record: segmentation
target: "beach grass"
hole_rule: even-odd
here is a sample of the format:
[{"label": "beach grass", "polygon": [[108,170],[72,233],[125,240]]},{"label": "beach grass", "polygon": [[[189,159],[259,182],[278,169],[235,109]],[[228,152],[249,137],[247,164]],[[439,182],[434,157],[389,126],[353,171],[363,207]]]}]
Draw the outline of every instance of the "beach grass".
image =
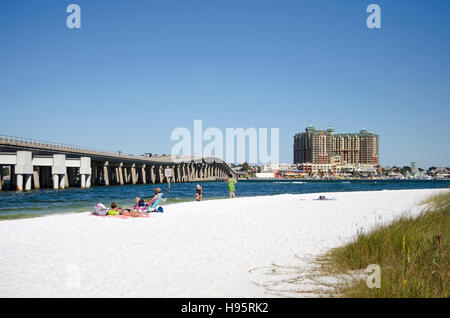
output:
[{"label": "beach grass", "polygon": [[380,288],[369,288],[366,282],[367,274],[343,283],[335,290],[338,295],[343,297],[382,298],[413,298],[450,297],[449,279],[450,259],[450,193],[432,196],[424,202],[424,211],[417,217],[401,216],[389,225],[381,224],[368,233],[359,233],[354,241],[342,247],[331,250],[322,261],[322,270],[331,275],[354,273],[361,273],[371,264],[378,264],[381,270],[380,281]]}]

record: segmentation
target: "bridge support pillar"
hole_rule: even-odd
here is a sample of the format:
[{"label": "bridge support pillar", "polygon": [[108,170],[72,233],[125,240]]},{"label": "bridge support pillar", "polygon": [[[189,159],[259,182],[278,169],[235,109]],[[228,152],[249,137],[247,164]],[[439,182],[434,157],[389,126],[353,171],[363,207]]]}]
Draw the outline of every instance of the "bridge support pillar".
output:
[{"label": "bridge support pillar", "polygon": [[86,175],[82,174],[80,176],[81,188],[86,188]]},{"label": "bridge support pillar", "polygon": [[32,187],[32,174],[27,174],[25,175],[24,176],[24,185],[26,186],[24,186],[26,191],[30,191]]},{"label": "bridge support pillar", "polygon": [[86,188],[90,188],[91,186],[91,178],[92,178],[90,174],[85,175],[86,177]]},{"label": "bridge support pillar", "polygon": [[147,183],[146,165],[143,165],[141,169],[141,173],[142,183],[145,184]]},{"label": "bridge support pillar", "polygon": [[161,166],[160,165],[158,169],[159,175],[159,182],[162,183],[164,182],[164,178],[163,167]]},{"label": "bridge support pillar", "polygon": [[[88,188],[90,187],[92,182],[91,179],[92,172],[91,163],[91,158],[89,157],[81,157],[80,160],[80,168],[79,172],[80,174],[81,188]],[[108,174],[108,166],[104,166],[105,169],[106,167],[106,172],[105,185],[110,185],[109,184],[109,179],[107,178]],[[108,183],[106,184],[106,179],[108,179]]]},{"label": "bridge support pillar", "polygon": [[23,191],[23,175],[21,174],[16,174],[16,191]]},{"label": "bridge support pillar", "polygon": [[116,182],[119,186],[121,184],[120,181],[120,166],[117,166],[115,172],[116,170]]},{"label": "bridge support pillar", "polygon": [[123,185],[124,184],[123,169],[123,164],[121,163],[119,167],[119,181],[120,185]]},{"label": "bridge support pillar", "polygon": [[182,168],[183,174],[183,182],[187,182],[189,181],[188,178],[189,174],[188,176],[188,166],[187,164],[183,164]]},{"label": "bridge support pillar", "polygon": [[[32,155],[31,151],[17,151],[16,156],[15,174],[17,175],[16,180],[17,181],[16,188],[17,191],[23,191],[24,187],[24,180],[25,182],[25,190],[31,190],[31,175],[33,174]],[[11,175],[11,180],[13,179],[13,175]]]},{"label": "bridge support pillar", "polygon": [[33,172],[33,179],[34,189],[40,189],[40,168],[38,167],[34,167]]},{"label": "bridge support pillar", "polygon": [[58,189],[59,185],[59,175],[57,174],[53,174],[53,189]]},{"label": "bridge support pillar", "polygon": [[155,167],[153,164],[150,168],[150,172],[151,182],[154,184],[156,181]]},{"label": "bridge support pillar", "polygon": [[176,176],[177,182],[181,182],[182,181],[181,176],[180,165],[177,165],[176,168]]},{"label": "bridge support pillar", "polygon": [[110,185],[109,178],[109,162],[105,162],[103,168],[103,174],[105,185],[105,186],[109,186]]},{"label": "bridge support pillar", "polygon": [[54,154],[53,157],[52,173],[53,177],[53,188],[56,189],[60,188],[64,188],[65,184],[65,176],[67,172],[67,170],[65,162],[65,155],[58,154]]},{"label": "bridge support pillar", "polygon": [[137,180],[137,178],[136,167],[134,163],[131,168],[131,178],[132,184],[136,184]]},{"label": "bridge support pillar", "polygon": [[67,174],[64,174],[60,175],[60,180],[59,187],[60,189],[64,189],[66,186]]}]

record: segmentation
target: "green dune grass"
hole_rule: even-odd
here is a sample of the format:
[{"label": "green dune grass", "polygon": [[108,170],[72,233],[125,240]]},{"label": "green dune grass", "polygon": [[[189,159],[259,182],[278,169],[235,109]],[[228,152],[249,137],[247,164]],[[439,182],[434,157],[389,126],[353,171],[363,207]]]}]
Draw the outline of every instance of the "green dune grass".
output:
[{"label": "green dune grass", "polygon": [[381,269],[381,288],[368,288],[365,277],[341,285],[336,289],[338,296],[349,297],[384,297],[405,298],[450,297],[449,280],[450,256],[450,192],[432,197],[424,202],[424,211],[417,217],[401,216],[389,225],[378,225],[369,233],[360,233],[354,241],[342,247],[334,249],[322,260],[323,270],[331,275],[359,272],[364,270],[371,264],[378,264]]}]

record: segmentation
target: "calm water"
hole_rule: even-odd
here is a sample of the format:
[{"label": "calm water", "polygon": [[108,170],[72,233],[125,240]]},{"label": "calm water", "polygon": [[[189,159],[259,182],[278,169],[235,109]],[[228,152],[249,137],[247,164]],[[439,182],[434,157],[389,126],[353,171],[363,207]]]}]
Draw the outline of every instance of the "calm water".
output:
[{"label": "calm water", "polygon": [[[114,201],[123,207],[131,207],[136,196],[147,198],[151,197],[156,186],[161,186],[166,200],[163,205],[174,203],[194,200],[195,183],[177,183],[171,185],[171,192],[168,191],[167,184],[161,185],[133,185],[102,187],[95,187],[88,189],[79,189],[75,188],[64,190],[53,190],[47,189],[20,193],[4,191],[0,192],[0,220],[18,218],[39,216],[47,214],[90,211],[94,205],[100,202],[108,206]],[[349,191],[362,191],[406,189],[442,188],[450,188],[450,180],[429,180],[423,181],[419,180],[409,181],[402,180],[352,181],[284,181],[239,181],[236,186],[236,196],[253,196],[283,194],[319,193]],[[227,188],[225,182],[201,182],[204,190],[204,199],[224,198],[228,196]]]}]

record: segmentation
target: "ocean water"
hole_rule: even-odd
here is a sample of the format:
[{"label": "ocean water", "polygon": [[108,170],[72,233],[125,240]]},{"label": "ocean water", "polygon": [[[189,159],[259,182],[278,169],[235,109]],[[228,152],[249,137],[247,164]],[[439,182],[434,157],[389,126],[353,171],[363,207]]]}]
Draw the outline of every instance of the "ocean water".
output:
[{"label": "ocean water", "polygon": [[[113,186],[107,187],[101,186],[88,189],[73,188],[62,190],[45,189],[20,193],[7,191],[0,192],[0,220],[41,216],[49,214],[91,211],[97,203],[102,203],[108,206],[114,201],[121,207],[132,207],[136,195],[145,199],[151,198],[155,187],[161,187],[165,201],[161,202],[164,205],[195,200],[195,189],[196,183],[172,183],[170,192],[166,184],[157,184]],[[285,194],[320,193],[351,191],[365,191],[411,189],[442,188],[450,188],[450,180],[347,180],[343,181],[317,180],[300,181],[280,180],[275,181],[261,180],[240,180],[236,185],[236,193],[237,197]],[[229,197],[225,181],[210,181],[201,183],[204,193],[203,200]]]}]

